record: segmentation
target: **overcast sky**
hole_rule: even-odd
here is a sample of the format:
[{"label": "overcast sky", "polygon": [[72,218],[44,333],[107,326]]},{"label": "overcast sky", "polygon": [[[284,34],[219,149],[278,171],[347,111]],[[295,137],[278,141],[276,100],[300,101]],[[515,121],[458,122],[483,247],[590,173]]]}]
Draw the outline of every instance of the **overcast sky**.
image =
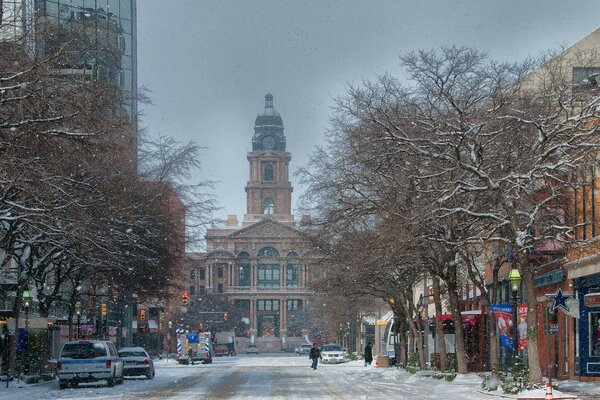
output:
[{"label": "overcast sky", "polygon": [[[346,86],[388,72],[401,77],[397,56],[412,50],[438,48],[442,46],[468,46],[487,51],[496,59],[518,61],[547,49],[573,44],[600,26],[600,0],[562,0],[305,0],[138,0],[138,82],[151,90],[152,106],[144,105],[141,123],[150,133],[171,136],[183,143],[194,141],[207,148],[201,156],[202,168],[194,179],[219,181],[214,194],[221,209],[216,216],[222,218],[235,213],[241,221],[246,211],[245,187],[249,175],[246,154],[250,150],[255,117],[264,108],[264,94],[271,92],[274,97],[274,106],[283,118],[288,151],[292,153],[291,172],[306,164],[316,145],[322,145],[334,98],[344,93]],[[290,176],[294,188],[293,209],[303,188]]]}]

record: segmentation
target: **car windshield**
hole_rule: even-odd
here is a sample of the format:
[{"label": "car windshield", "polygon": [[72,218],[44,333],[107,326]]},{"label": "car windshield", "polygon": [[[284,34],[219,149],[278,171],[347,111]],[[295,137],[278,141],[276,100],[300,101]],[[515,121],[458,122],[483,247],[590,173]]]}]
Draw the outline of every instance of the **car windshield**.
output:
[{"label": "car windshield", "polygon": [[337,345],[324,345],[322,351],[341,351],[341,346]]},{"label": "car windshield", "polygon": [[65,358],[80,359],[87,359],[99,357],[106,357],[106,350],[104,345],[100,343],[94,343],[89,342],[85,343],[69,343],[65,344],[62,351],[61,356]]},{"label": "car windshield", "polygon": [[147,357],[146,353],[142,351],[120,351],[119,354],[120,357]]}]

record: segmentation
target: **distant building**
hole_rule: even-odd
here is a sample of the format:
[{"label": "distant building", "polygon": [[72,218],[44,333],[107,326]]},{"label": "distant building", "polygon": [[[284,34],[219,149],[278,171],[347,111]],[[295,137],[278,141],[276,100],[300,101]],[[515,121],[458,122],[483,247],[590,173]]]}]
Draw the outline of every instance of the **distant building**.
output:
[{"label": "distant building", "polygon": [[[237,336],[246,337],[264,351],[276,350],[284,344],[304,342],[309,336],[309,322],[307,310],[313,295],[307,285],[318,270],[316,266],[317,257],[308,252],[306,238],[313,232],[307,219],[297,225],[291,210],[291,194],[293,189],[289,180],[289,163],[292,155],[286,151],[286,141],[281,115],[273,108],[273,96],[268,93],[265,97],[265,108],[256,118],[252,143],[252,150],[248,155],[250,178],[245,188],[247,196],[247,212],[240,226],[236,215],[230,215],[225,225],[207,230],[206,238],[206,253],[188,253],[190,280],[189,292],[191,302],[201,302],[209,295],[223,295],[232,306],[233,310],[226,310],[238,323],[236,327]],[[207,314],[205,319],[214,321],[215,317]],[[212,329],[220,329],[216,324]]]}]

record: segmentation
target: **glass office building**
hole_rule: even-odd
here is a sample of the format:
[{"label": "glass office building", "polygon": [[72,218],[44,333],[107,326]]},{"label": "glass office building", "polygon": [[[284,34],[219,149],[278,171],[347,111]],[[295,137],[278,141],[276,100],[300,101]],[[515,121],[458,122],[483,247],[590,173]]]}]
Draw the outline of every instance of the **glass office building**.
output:
[{"label": "glass office building", "polygon": [[94,79],[103,80],[121,89],[126,97],[123,104],[134,124],[137,128],[137,104],[136,11],[136,0],[35,0],[36,14],[47,22],[47,26],[54,27],[49,34],[42,34],[37,46],[37,51],[54,51],[62,45],[76,36],[79,46],[72,46],[61,62],[66,73],[90,75]]}]

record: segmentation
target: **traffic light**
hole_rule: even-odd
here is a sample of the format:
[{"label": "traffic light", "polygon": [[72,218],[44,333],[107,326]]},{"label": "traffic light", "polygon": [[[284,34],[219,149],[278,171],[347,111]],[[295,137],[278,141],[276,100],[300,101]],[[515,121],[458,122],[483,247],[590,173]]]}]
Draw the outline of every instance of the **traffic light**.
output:
[{"label": "traffic light", "polygon": [[227,312],[226,311],[223,315],[224,322],[225,321],[227,321],[229,316],[229,313]]},{"label": "traffic light", "polygon": [[187,306],[189,301],[188,293],[189,292],[186,291],[182,292],[181,297],[182,305]]},{"label": "traffic light", "polygon": [[145,322],[146,320],[146,310],[144,309],[140,309],[139,312],[139,321],[141,322]]},{"label": "traffic light", "polygon": [[102,303],[101,306],[101,314],[102,318],[106,318],[107,314],[107,305],[106,303]]},{"label": "traffic light", "polygon": [[202,333],[203,331],[203,322],[199,322],[199,327],[198,325],[199,329],[199,332]]}]

